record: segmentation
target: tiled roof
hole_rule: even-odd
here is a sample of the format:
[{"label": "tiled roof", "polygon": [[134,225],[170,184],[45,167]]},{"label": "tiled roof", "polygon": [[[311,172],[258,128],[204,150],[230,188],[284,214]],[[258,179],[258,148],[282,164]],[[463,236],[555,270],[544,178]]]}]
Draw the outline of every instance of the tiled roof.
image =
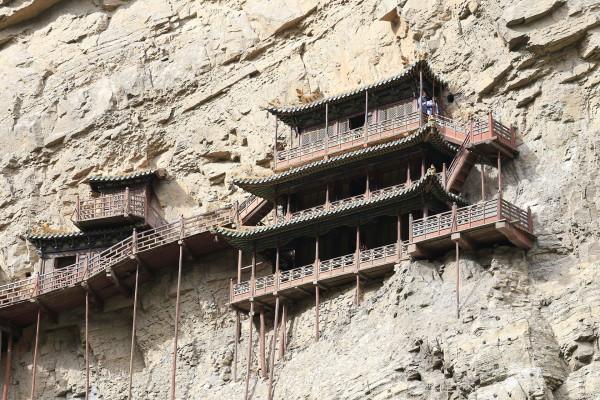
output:
[{"label": "tiled roof", "polygon": [[468,203],[463,198],[447,191],[443,188],[437,176],[432,174],[427,174],[426,176],[415,182],[409,187],[395,190],[375,198],[356,200],[330,210],[325,210],[309,214],[290,220],[284,220],[275,224],[269,225],[250,227],[245,227],[242,229],[232,229],[221,227],[215,229],[220,234],[235,247],[246,247],[249,240],[258,239],[262,237],[274,235],[301,227],[310,223],[316,223],[325,220],[329,217],[338,216],[367,209],[374,206],[382,206],[389,202],[401,200],[403,198],[410,198],[421,193],[430,193],[445,201],[451,202],[455,202],[460,205],[465,205]]},{"label": "tiled roof", "polygon": [[77,231],[72,232],[50,233],[28,234],[26,235],[26,239],[31,240],[45,240],[60,239],[64,239],[80,237],[86,236],[85,232]]},{"label": "tiled roof", "polygon": [[155,169],[149,170],[139,171],[127,174],[119,175],[102,175],[92,176],[87,180],[93,190],[103,187],[118,187],[133,182],[142,182],[147,180],[151,180],[155,178],[164,178],[167,172],[163,169]]},{"label": "tiled roof", "polygon": [[376,82],[368,85],[362,86],[353,90],[327,97],[305,104],[295,106],[281,107],[269,107],[266,109],[274,115],[283,116],[288,116],[300,114],[323,106],[327,103],[336,103],[363,94],[367,91],[394,85],[395,83],[400,82],[414,76],[422,68],[424,73],[428,75],[433,79],[441,86],[445,85],[445,82],[433,72],[426,60],[419,60],[411,65],[401,73],[396,75]]},{"label": "tiled roof", "polygon": [[325,159],[319,160],[266,177],[258,178],[250,178],[234,180],[234,184],[247,191],[261,197],[269,198],[273,191],[271,188],[275,185],[292,181],[295,179],[313,174],[329,169],[372,157],[376,157],[412,146],[421,143],[430,143],[440,150],[450,155],[455,154],[457,150],[456,146],[446,141],[435,126],[425,125],[418,130],[410,135],[400,139],[352,151]]}]

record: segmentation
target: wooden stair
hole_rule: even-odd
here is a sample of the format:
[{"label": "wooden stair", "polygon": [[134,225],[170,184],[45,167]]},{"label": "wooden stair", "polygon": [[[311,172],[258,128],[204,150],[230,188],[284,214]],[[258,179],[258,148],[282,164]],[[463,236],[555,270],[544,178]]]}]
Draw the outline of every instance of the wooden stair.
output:
[{"label": "wooden stair", "polygon": [[446,184],[447,191],[448,190],[455,193],[460,193],[465,181],[478,158],[478,156],[476,155],[467,148],[461,148],[455,157],[449,169]]},{"label": "wooden stair", "polygon": [[271,211],[273,206],[272,202],[262,198],[252,195],[240,204],[238,208],[238,212],[239,222],[243,225],[256,225]]}]

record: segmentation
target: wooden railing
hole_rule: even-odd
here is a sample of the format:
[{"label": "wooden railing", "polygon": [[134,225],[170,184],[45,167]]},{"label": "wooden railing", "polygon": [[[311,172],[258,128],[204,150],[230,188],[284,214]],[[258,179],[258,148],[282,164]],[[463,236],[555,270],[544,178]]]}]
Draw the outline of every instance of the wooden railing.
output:
[{"label": "wooden railing", "polygon": [[79,284],[88,279],[101,273],[108,272],[114,266],[136,254],[146,252],[210,230],[218,226],[226,225],[233,222],[233,215],[232,210],[229,206],[213,212],[201,214],[186,218],[152,229],[140,232],[125,239],[83,261],[63,268],[0,286],[0,307],[5,307],[15,303],[28,300],[35,297]]},{"label": "wooden railing", "polygon": [[426,217],[412,222],[410,229],[410,241],[415,242],[447,235],[454,232],[458,232],[494,222],[498,221],[505,220],[516,226],[520,229],[529,233],[533,233],[533,227],[530,209],[526,211],[504,200],[495,199],[460,208],[454,208],[450,211]]},{"label": "wooden railing", "polygon": [[143,194],[139,194],[133,191],[125,190],[124,192],[112,194],[108,194],[77,201],[75,216],[76,222],[93,220],[121,215],[132,215],[144,218],[146,213],[146,199]]},{"label": "wooden railing", "polygon": [[353,274],[357,272],[384,265],[395,263],[402,259],[408,258],[408,242],[390,244],[372,249],[360,251],[358,269],[356,262],[356,252],[326,260],[319,260],[314,263],[274,274],[255,278],[238,284],[233,284],[231,288],[231,301],[236,302],[254,296],[268,294],[276,291],[298,286],[305,283],[312,283],[317,282],[321,279],[325,279],[347,274]]},{"label": "wooden railing", "polygon": [[476,144],[483,141],[497,138],[500,142],[514,148],[516,139],[514,130],[493,119],[491,112],[485,120],[472,120],[467,127],[452,119],[439,114],[428,116],[416,111],[399,117],[370,124],[365,127],[361,127],[324,137],[324,133],[314,140],[285,150],[278,151],[275,160],[275,169],[279,170],[307,162],[313,161],[325,156],[339,153],[345,150],[350,150],[365,145],[400,136],[417,128],[429,120],[437,126],[441,134],[449,140],[459,143],[463,142],[466,136],[471,132],[471,142]]}]

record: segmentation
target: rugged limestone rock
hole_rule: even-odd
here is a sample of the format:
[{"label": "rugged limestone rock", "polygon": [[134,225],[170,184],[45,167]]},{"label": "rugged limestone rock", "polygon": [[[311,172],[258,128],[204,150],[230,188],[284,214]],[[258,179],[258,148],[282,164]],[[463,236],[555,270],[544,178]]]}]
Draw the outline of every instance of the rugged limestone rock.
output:
[{"label": "rugged limestone rock", "polygon": [[[297,91],[329,95],[400,72],[406,63],[425,56],[446,81],[456,101],[447,108],[456,118],[483,117],[491,110],[501,122],[516,126],[520,156],[504,166],[505,197],[520,206],[532,208],[538,242],[526,256],[513,248],[498,247],[471,252],[461,264],[463,282],[460,319],[456,314],[453,258],[400,264],[394,275],[369,287],[359,308],[352,305],[352,287],[324,293],[321,311],[322,340],[314,342],[314,309],[310,299],[290,308],[289,351],[275,366],[276,399],[591,399],[600,397],[598,334],[600,327],[599,177],[600,139],[599,4],[593,0],[534,1],[412,0],[396,2],[369,0],[263,0],[204,2],[185,0],[73,1],[0,0],[0,213],[0,266],[4,282],[19,278],[34,270],[38,255],[22,238],[26,230],[46,224],[53,229],[73,229],[70,218],[76,196],[86,190],[82,183],[90,174],[122,172],[157,166],[169,170],[169,180],[156,189],[168,220],[217,207],[243,197],[231,183],[235,177],[268,175],[275,122],[264,113],[265,105],[297,102]],[[186,268],[178,372],[180,398],[242,398],[243,383],[232,381],[234,317],[226,305],[229,279],[234,273],[235,257],[228,251],[203,257]],[[143,287],[135,353],[134,398],[161,399],[167,397],[172,339],[174,278],[169,271]],[[126,399],[131,300],[117,297],[108,302],[104,312],[92,314],[91,331],[93,398]],[[83,391],[82,310],[72,310],[53,325],[44,321],[39,372],[40,398],[79,399]],[[16,354],[13,399],[28,398],[33,331],[28,327],[20,338]],[[257,376],[255,365],[251,381],[254,398],[266,398],[266,382]],[[478,200],[479,172],[475,169],[467,184],[467,196]],[[496,194],[497,172],[486,166],[488,198]],[[399,15],[390,22],[377,20],[397,5]],[[242,350],[247,346],[247,320],[243,321]],[[247,356],[240,353],[240,372]]]}]

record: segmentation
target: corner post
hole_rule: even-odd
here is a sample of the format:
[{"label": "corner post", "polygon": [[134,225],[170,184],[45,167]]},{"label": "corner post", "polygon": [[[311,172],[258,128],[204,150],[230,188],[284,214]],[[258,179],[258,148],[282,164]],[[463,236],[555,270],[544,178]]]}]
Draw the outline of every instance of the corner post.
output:
[{"label": "corner post", "polygon": [[12,368],[12,361],[13,339],[13,335],[9,333],[5,365],[4,378],[4,384],[2,394],[2,400],[8,400]]},{"label": "corner post", "polygon": [[41,320],[41,308],[38,308],[37,312],[36,325],[35,335],[34,350],[33,356],[32,373],[31,399],[31,400],[35,400],[36,382],[36,377],[37,363],[39,343],[40,328]]},{"label": "corner post", "polygon": [[132,400],[132,387],[133,365],[135,344],[137,312],[139,276],[139,261],[136,265],[134,289],[133,309],[132,322],[131,347],[130,348],[129,373],[128,390],[128,400]]},{"label": "corner post", "polygon": [[248,321],[249,329],[248,351],[247,354],[247,369],[245,381],[244,400],[248,400],[249,384],[252,359],[253,334],[253,328],[254,306],[254,302],[252,299],[250,302],[250,308]]},{"label": "corner post", "polygon": [[457,206],[456,202],[453,202],[452,206],[452,210],[451,219],[452,217],[451,224],[451,232],[455,232],[457,229]]}]

